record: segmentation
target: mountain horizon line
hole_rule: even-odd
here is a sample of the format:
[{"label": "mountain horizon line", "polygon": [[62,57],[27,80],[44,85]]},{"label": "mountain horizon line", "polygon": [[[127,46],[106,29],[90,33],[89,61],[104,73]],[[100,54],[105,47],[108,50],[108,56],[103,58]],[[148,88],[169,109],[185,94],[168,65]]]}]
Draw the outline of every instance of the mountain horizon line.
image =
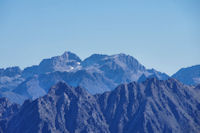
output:
[{"label": "mountain horizon line", "polygon": [[[27,68],[38,65],[44,60],[47,59],[51,59],[53,58],[62,56],[66,54],[73,54],[77,56],[80,60],[82,62],[89,58],[90,57],[94,55],[109,56],[123,55],[130,56],[137,60],[138,62],[138,59],[137,59],[132,55],[121,52],[119,53],[111,54],[97,53],[91,54],[88,56],[84,58],[82,58],[75,53],[76,52],[68,51],[64,51],[61,55],[57,55],[43,58],[44,59],[40,59],[39,63],[25,66],[23,67],[19,65],[15,65],[4,67],[0,67],[0,70],[4,70],[12,68],[19,68],[20,71],[22,71],[26,69]],[[168,73],[164,71],[161,71],[152,67],[148,68],[147,69],[157,70],[163,73],[165,73],[170,76],[170,77],[174,75],[177,71],[171,74]],[[188,68],[196,66],[200,65],[199,64],[196,64],[192,65],[184,66],[178,69],[178,71],[182,69]]]},{"label": "mountain horizon line", "polygon": [[27,67],[22,70],[18,67],[12,67],[4,69],[0,69],[0,97],[6,97],[15,102],[22,103],[26,99],[34,99],[39,97],[45,95],[50,87],[59,81],[63,81],[69,84],[74,87],[78,85],[88,89],[91,94],[101,93],[109,90],[113,90],[116,86],[122,83],[128,83],[133,81],[140,82],[144,81],[148,78],[155,77],[161,80],[166,80],[170,77],[172,77],[180,81],[185,84],[190,85],[195,85],[200,84],[200,65],[195,66],[190,68],[181,69],[172,76],[166,75],[168,74],[155,70],[157,69],[148,69],[143,65],[134,57],[123,53],[119,54],[110,55],[102,54],[93,54],[82,61],[76,54],[68,51],[65,51],[62,55],[44,59],[37,65],[34,65],[30,67]]},{"label": "mountain horizon line", "polygon": [[[0,116],[0,123],[4,123],[0,127],[0,131],[10,133],[17,132],[15,133],[20,133],[24,131],[29,132],[59,132],[57,133],[66,132],[99,132],[114,133],[118,132],[120,133],[125,132],[129,133],[136,132],[152,133],[153,132],[175,132],[179,133],[184,132],[199,132],[200,128],[200,121],[199,117],[200,102],[198,97],[200,93],[199,89],[200,86],[192,87],[187,86],[175,79],[171,78],[167,80],[160,80],[154,77],[147,79],[141,83],[133,82],[118,85],[114,90],[94,95],[90,94],[86,89],[78,86],[74,87],[64,82],[59,82],[50,88],[47,94],[34,100],[27,100],[21,105],[10,103],[6,98],[0,98],[0,105],[2,105],[2,109],[0,112],[4,115]],[[31,120],[33,124],[27,124]]]}]

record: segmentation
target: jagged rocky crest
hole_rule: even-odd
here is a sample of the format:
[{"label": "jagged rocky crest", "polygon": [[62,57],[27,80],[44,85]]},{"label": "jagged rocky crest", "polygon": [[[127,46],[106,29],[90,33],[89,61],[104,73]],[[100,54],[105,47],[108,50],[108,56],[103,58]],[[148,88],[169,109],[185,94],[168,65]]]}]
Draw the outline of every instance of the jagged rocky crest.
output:
[{"label": "jagged rocky crest", "polygon": [[101,95],[97,96],[99,104],[104,115],[107,121],[110,126],[110,131],[114,133],[117,132],[128,132],[132,133],[137,132],[175,132],[179,133],[188,132],[200,132],[200,106],[199,91],[194,91],[194,89],[184,85],[174,79],[170,79],[166,81],[161,81],[153,78],[145,81],[140,84],[134,82],[129,84],[125,84],[121,85],[111,92],[107,92]]},{"label": "jagged rocky crest", "polygon": [[[89,94],[86,90],[80,87],[72,88],[74,87],[69,86],[64,83],[60,82],[56,86],[52,87],[47,95],[36,100],[31,102],[27,101],[23,104],[19,113],[15,116],[12,119],[9,123],[7,128],[5,131],[8,133],[24,133],[22,132],[33,133],[53,132],[61,133],[86,132],[84,133],[93,132],[101,133],[104,132],[109,132],[108,127],[102,113],[101,112],[98,104],[93,96]],[[28,122],[31,121],[31,124]]]},{"label": "jagged rocky crest", "polygon": [[101,132],[120,133],[124,132],[128,133],[145,132],[143,133],[162,132],[167,132],[186,133],[190,132],[197,133],[200,131],[200,86],[195,87],[187,86],[174,79],[169,79],[165,81],[152,78],[140,83],[133,82],[119,85],[116,89],[100,94],[92,95],[84,89],[80,87],[72,87],[62,82],[60,82],[49,90],[48,94],[33,101],[28,100],[21,106],[20,111],[14,114],[4,129],[4,132],[9,133],[38,132],[36,133],[45,132],[55,132],[59,133],[68,132],[72,133],[75,132]]},{"label": "jagged rocky crest", "polygon": [[[144,74],[146,78],[149,77],[156,77],[163,80],[167,79],[169,77],[164,73],[159,72],[153,69],[147,69],[142,65],[133,57],[125,54],[107,55],[94,54],[82,61],[78,56],[70,52],[66,52],[60,56],[56,56],[51,58],[42,60],[39,65],[28,67],[23,70],[16,68],[0,70],[0,97],[6,97],[10,100],[22,104],[25,99],[34,99],[39,97],[45,95],[50,87],[60,81],[65,82],[72,86],[82,86],[87,89],[87,91],[93,94],[100,93],[114,89],[118,84],[131,82],[136,81]],[[13,74],[10,73],[12,70]]]},{"label": "jagged rocky crest", "polygon": [[8,122],[14,114],[18,112],[20,107],[20,105],[11,103],[7,98],[0,98],[0,132],[3,133],[4,133],[7,127]]}]

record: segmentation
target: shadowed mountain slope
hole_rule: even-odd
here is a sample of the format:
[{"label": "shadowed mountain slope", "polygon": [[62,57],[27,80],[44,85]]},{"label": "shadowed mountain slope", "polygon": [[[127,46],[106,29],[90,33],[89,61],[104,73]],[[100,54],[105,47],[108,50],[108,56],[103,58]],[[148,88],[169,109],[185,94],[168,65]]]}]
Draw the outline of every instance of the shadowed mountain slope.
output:
[{"label": "shadowed mountain slope", "polygon": [[8,124],[3,131],[7,133],[26,133],[55,132],[59,133],[68,132],[72,133],[77,132],[100,132],[123,133],[123,132],[130,133],[144,132],[145,133],[153,133],[162,132],[167,133],[171,132],[182,133],[189,133],[187,132],[198,133],[200,130],[200,86],[192,87],[187,86],[174,79],[170,79],[163,81],[156,78],[152,78],[140,83],[133,82],[126,84],[122,84],[112,91],[110,91],[100,94],[92,95],[84,89],[80,87],[75,88],[67,85],[61,82],[51,88],[47,95],[44,96],[33,101],[27,100],[21,107],[19,112],[14,114],[8,122]]}]

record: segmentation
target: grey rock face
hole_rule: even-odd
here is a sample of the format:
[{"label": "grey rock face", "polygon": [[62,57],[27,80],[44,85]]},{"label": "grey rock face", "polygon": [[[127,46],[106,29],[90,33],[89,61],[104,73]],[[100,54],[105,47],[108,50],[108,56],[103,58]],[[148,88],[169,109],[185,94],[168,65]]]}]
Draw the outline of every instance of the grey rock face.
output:
[{"label": "grey rock face", "polygon": [[52,87],[47,95],[43,97],[39,98],[34,101],[26,101],[21,108],[20,112],[15,116],[11,119],[6,130],[7,133],[43,133],[47,132],[54,133],[77,133],[81,132],[86,133],[91,133],[95,132],[100,133],[105,132],[109,132],[108,127],[102,114],[100,110],[99,106],[94,97],[87,92],[83,89],[79,87],[74,88],[60,82],[56,86]]},{"label": "grey rock face", "polygon": [[88,90],[92,94],[101,93],[106,91],[113,90],[118,84],[131,82],[136,81],[143,75],[146,77],[156,76],[159,79],[165,80],[169,77],[165,74],[157,71],[153,69],[149,70],[139,63],[136,59],[131,56],[123,54],[110,55],[103,55],[95,54],[82,61],[78,56],[73,53],[69,52],[65,52],[63,55],[45,59],[38,65],[26,68],[15,77],[0,77],[0,95],[9,98],[12,102],[23,103],[25,99],[35,99],[46,94],[51,86],[55,84],[60,81],[66,82],[68,84],[72,86],[82,86]]},{"label": "grey rock face", "polygon": [[158,133],[162,132],[167,133],[171,132],[182,133],[198,133],[200,130],[200,85],[194,88],[185,85],[174,79],[169,79],[165,81],[159,80],[156,78],[152,78],[140,83],[133,82],[131,83],[119,85],[115,90],[101,94],[91,95],[84,89],[80,87],[75,88],[67,85],[61,82],[54,86],[49,90],[48,94],[33,101],[27,100],[16,114],[12,115],[3,130],[3,132],[10,133],[42,133],[46,132],[51,133],[64,133],[95,132],[100,133],[104,132],[119,133]]},{"label": "grey rock face", "polygon": [[8,121],[9,121],[12,116],[13,115],[18,112],[20,107],[19,105],[10,103],[7,98],[0,98],[0,132],[3,133],[5,130],[7,126]]},{"label": "grey rock face", "polygon": [[190,85],[195,85],[200,84],[200,65],[196,65],[196,66],[189,67],[180,69],[180,70],[173,75],[171,76],[174,78],[180,81],[185,84]]},{"label": "grey rock face", "polygon": [[105,93],[97,96],[98,101],[102,111],[109,126],[110,132],[115,133],[120,132],[133,133],[142,132],[146,133],[161,132],[170,132],[183,133],[194,132],[198,133],[200,130],[200,100],[199,98],[200,94],[198,89],[191,88],[173,79],[170,79],[166,81],[161,81],[155,78],[153,78],[139,84],[133,82],[129,84],[123,84],[117,87],[114,91]]},{"label": "grey rock face", "polygon": [[32,76],[36,74],[43,74],[48,72],[63,71],[71,71],[73,68],[78,66],[81,61],[81,60],[78,56],[73,53],[69,52],[65,52],[64,54],[60,56],[56,56],[51,58],[42,60],[38,66],[34,66],[25,68],[22,74],[23,76],[27,78]]}]

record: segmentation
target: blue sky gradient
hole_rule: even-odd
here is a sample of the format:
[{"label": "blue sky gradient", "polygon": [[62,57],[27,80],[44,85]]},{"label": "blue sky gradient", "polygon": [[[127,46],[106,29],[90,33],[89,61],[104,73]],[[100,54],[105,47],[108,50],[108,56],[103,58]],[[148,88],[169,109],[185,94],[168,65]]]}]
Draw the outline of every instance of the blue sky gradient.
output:
[{"label": "blue sky gradient", "polygon": [[0,0],[0,67],[17,66],[24,67],[39,63],[42,59],[61,54],[65,51],[70,51],[75,53],[83,59],[94,53],[112,54],[121,53],[125,53],[133,56],[148,68],[154,68],[160,71],[165,72],[170,75],[174,73],[180,68],[198,64],[200,64],[200,0],[133,0],[129,1],[125,0],[42,0]]}]

